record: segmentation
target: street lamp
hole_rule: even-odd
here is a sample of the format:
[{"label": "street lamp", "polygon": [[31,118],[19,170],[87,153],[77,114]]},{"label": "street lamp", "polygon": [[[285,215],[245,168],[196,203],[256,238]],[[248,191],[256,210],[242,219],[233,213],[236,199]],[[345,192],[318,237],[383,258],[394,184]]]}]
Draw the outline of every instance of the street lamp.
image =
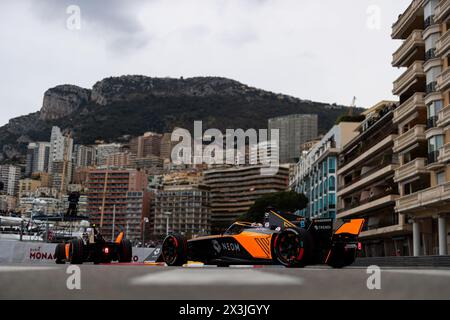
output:
[{"label": "street lamp", "polygon": [[143,221],[142,222],[143,226],[142,231],[142,246],[145,247],[145,224],[149,222],[149,218],[148,217],[144,217]]},{"label": "street lamp", "polygon": [[167,216],[166,219],[166,235],[169,234],[169,219],[171,214],[172,216],[172,213],[170,212],[165,212],[163,213]]}]

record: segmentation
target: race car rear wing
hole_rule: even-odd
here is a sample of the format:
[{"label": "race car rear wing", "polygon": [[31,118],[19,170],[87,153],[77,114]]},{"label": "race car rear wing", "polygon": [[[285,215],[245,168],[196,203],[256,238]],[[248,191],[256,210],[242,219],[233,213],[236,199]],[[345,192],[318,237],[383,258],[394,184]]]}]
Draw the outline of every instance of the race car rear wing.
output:
[{"label": "race car rear wing", "polygon": [[327,239],[331,239],[333,235],[340,235],[344,234],[358,236],[362,229],[365,219],[352,219],[335,221],[330,218],[320,218],[308,220],[304,217],[272,210],[270,210],[265,213],[264,226],[267,228],[274,229],[278,228],[283,229],[292,227],[303,228],[311,232],[315,238]]}]

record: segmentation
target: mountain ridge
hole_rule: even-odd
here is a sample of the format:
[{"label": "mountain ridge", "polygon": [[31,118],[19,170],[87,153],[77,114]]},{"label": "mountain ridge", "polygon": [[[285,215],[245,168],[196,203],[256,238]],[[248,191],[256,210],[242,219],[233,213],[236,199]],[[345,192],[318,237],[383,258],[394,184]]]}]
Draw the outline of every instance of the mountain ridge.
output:
[{"label": "mountain ridge", "polygon": [[222,131],[228,128],[267,128],[267,118],[295,113],[317,113],[319,117],[319,131],[324,134],[334,123],[337,117],[345,113],[347,108],[339,105],[305,100],[252,87],[231,79],[219,77],[167,78],[155,78],[138,75],[127,75],[118,77],[110,77],[99,81],[90,89],[67,84],[48,89],[45,93],[40,111],[11,119],[8,123],[0,128],[0,163],[15,163],[24,161],[27,143],[34,141],[49,141],[51,126],[56,125],[63,129],[72,129],[76,144],[92,144],[97,140],[114,141],[124,135],[139,135],[146,131],[169,132],[175,127],[181,127],[192,130],[194,120],[202,120],[205,128],[217,128]]}]

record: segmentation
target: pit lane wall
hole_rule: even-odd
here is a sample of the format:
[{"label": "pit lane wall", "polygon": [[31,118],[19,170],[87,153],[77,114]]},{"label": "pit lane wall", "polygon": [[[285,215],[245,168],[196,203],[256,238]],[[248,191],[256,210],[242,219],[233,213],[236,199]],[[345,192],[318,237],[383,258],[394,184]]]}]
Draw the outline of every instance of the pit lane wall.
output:
[{"label": "pit lane wall", "polygon": [[[37,242],[26,242],[16,241],[0,240],[0,264],[14,263],[35,264],[55,264],[54,255],[56,244]],[[140,263],[152,253],[154,249],[152,248],[133,248],[133,262]]]}]

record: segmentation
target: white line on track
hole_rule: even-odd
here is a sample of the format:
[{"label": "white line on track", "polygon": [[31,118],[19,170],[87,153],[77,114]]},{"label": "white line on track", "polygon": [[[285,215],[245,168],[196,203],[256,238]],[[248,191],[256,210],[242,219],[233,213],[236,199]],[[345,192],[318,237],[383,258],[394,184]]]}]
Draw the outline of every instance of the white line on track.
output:
[{"label": "white line on track", "polygon": [[54,267],[44,266],[0,266],[0,272],[15,272],[34,271],[46,271],[58,269],[59,268]]},{"label": "white line on track", "polygon": [[153,273],[131,279],[131,284],[134,285],[194,285],[200,286],[213,284],[218,285],[235,286],[244,285],[301,285],[303,282],[303,278],[284,275],[265,273],[252,269],[236,269],[232,270],[219,268],[213,269],[183,268],[174,270]]},{"label": "white line on track", "polygon": [[450,277],[450,270],[430,270],[426,269],[422,270],[421,269],[413,270],[407,270],[403,269],[399,270],[395,270],[389,269],[390,270],[382,269],[381,271],[382,273],[386,272],[393,273],[412,274],[418,275],[435,276],[446,276]]}]

